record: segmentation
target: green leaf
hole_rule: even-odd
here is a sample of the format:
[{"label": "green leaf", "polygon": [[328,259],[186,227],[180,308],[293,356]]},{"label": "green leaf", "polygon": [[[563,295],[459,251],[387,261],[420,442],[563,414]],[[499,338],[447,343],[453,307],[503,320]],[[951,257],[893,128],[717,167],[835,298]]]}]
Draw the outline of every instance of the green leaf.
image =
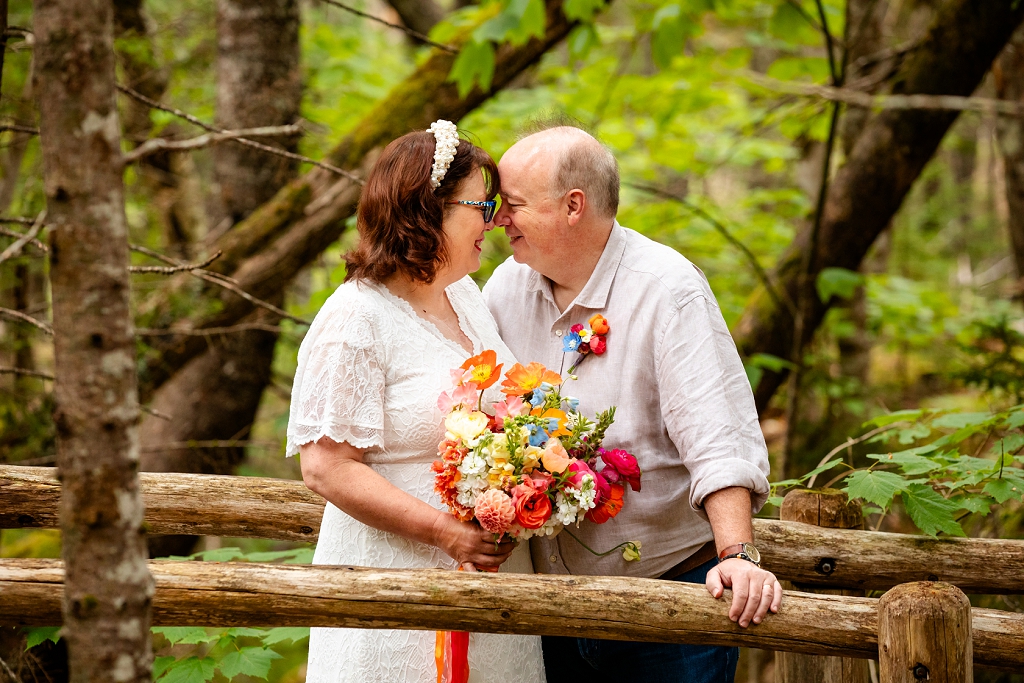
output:
[{"label": "green leaf", "polygon": [[567,18],[571,21],[590,22],[595,13],[605,5],[604,0],[566,0],[563,4],[563,12]]},{"label": "green leaf", "polygon": [[460,98],[465,98],[477,83],[483,91],[489,89],[493,77],[495,66],[495,55],[493,45],[489,42],[482,42],[470,41],[462,49],[456,59],[447,80],[457,83]]},{"label": "green leaf", "polygon": [[310,631],[309,627],[281,627],[271,629],[264,634],[263,639],[264,645],[270,645],[285,641],[299,642],[309,637]]},{"label": "green leaf", "polygon": [[246,637],[264,637],[265,631],[261,629],[241,627],[228,628],[223,634],[223,637],[233,638]]},{"label": "green leaf", "polygon": [[306,549],[304,548],[297,548],[281,551],[256,552],[245,554],[245,559],[251,562],[272,562],[278,560],[294,559],[298,555],[303,553]]},{"label": "green leaf", "polygon": [[927,535],[936,536],[940,531],[950,535],[962,537],[966,535],[959,523],[954,519],[954,513],[961,508],[957,503],[944,498],[929,486],[920,484],[913,484],[901,493],[906,510],[917,527]]},{"label": "green leaf", "polygon": [[982,491],[987,494],[992,496],[999,504],[1005,503],[1007,500],[1016,499],[1024,500],[1024,488],[1016,484],[1010,479],[1005,477],[998,479],[993,479],[987,482]]},{"label": "green leaf", "polygon": [[838,296],[845,299],[851,298],[855,292],[857,287],[865,281],[863,275],[847,269],[830,267],[824,269],[819,273],[816,283],[816,287],[820,298],[823,303],[828,303],[833,296]]},{"label": "green leaf", "polygon": [[986,515],[990,512],[992,501],[988,496],[971,493],[968,493],[950,497],[949,500],[957,505],[959,509],[963,509],[973,513],[979,513]]},{"label": "green leaf", "polygon": [[687,27],[687,21],[679,4],[669,4],[661,7],[656,13],[652,21],[652,56],[656,64],[661,68],[667,68],[675,56],[682,53],[683,46],[688,34]]},{"label": "green leaf", "polygon": [[273,660],[282,658],[282,656],[273,650],[261,647],[244,647],[226,655],[219,663],[218,667],[221,673],[230,680],[239,675],[246,675],[266,679]]},{"label": "green leaf", "polygon": [[196,644],[212,642],[218,640],[221,636],[220,632],[210,632],[203,628],[199,627],[153,627],[151,631],[162,635],[173,644]]},{"label": "green leaf", "polygon": [[159,679],[176,660],[176,658],[172,656],[163,656],[161,657],[156,657],[154,661],[152,675],[154,680]]},{"label": "green leaf", "polygon": [[59,640],[61,627],[28,627],[24,629],[26,633],[26,650],[36,646],[47,640],[55,643]]},{"label": "green leaf", "polygon": [[590,52],[592,48],[598,44],[598,37],[593,24],[587,23],[580,25],[573,29],[567,39],[571,60],[584,60]]},{"label": "green leaf", "polygon": [[1011,412],[1002,425],[1008,429],[1017,429],[1024,425],[1024,410],[1017,410]]},{"label": "green leaf", "polygon": [[881,427],[902,421],[906,421],[910,422],[918,419],[926,412],[919,409],[917,410],[903,410],[876,417],[864,423],[862,427]]},{"label": "green leaf", "polygon": [[885,454],[868,454],[867,457],[886,464],[896,464],[906,475],[911,476],[931,472],[943,466],[929,458],[906,452],[896,452]]},{"label": "green leaf", "polygon": [[215,663],[213,659],[206,657],[200,659],[194,655],[185,659],[174,662],[167,669],[163,677],[159,679],[161,683],[205,683],[213,678],[215,669]]},{"label": "green leaf", "polygon": [[974,412],[970,413],[952,413],[941,416],[931,422],[934,427],[961,429],[968,427],[976,427],[981,426],[993,418],[992,413],[982,412]]},{"label": "green leaf", "polygon": [[784,501],[784,497],[780,496],[771,496],[767,499],[767,503],[775,507],[781,507]]},{"label": "green leaf", "polygon": [[921,439],[926,438],[931,435],[932,430],[927,424],[916,424],[906,429],[894,430],[898,443],[905,445],[913,443]]},{"label": "green leaf", "polygon": [[845,488],[850,498],[859,498],[877,505],[883,508],[888,508],[896,494],[906,489],[908,482],[897,474],[881,471],[858,470],[852,473],[847,480]]},{"label": "green leaf", "polygon": [[831,469],[837,465],[843,463],[843,458],[835,458],[805,474],[799,481],[802,482]]}]

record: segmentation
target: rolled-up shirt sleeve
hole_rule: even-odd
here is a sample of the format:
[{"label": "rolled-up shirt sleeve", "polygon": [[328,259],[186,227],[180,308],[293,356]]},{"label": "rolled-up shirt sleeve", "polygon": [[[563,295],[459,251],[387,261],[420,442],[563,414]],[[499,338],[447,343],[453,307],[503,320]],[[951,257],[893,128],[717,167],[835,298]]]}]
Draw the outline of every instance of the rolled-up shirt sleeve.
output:
[{"label": "rolled-up shirt sleeve", "polygon": [[702,504],[708,495],[727,487],[742,487],[751,490],[752,513],[758,512],[767,500],[769,464],[766,446],[759,424],[752,391],[734,343],[717,304],[701,294],[679,306],[667,324],[657,352],[657,368],[664,424],[691,476],[690,504],[696,512],[706,519]]}]

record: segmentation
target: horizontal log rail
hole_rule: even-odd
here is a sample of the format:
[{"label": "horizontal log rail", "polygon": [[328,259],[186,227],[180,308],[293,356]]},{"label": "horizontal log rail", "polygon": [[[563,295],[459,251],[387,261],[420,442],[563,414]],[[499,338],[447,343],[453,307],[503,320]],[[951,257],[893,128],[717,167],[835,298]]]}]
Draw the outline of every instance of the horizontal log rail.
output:
[{"label": "horizontal log rail", "polygon": [[[727,618],[730,595],[715,601],[701,585],[632,578],[468,573],[433,570],[411,570],[234,563],[152,561],[150,567],[156,582],[152,616],[154,625],[237,626],[326,626],[368,628],[443,629],[482,632],[575,636],[608,639],[748,646],[771,650],[866,658],[878,656],[878,600],[789,592],[778,615],[769,615],[761,625],[742,629]],[[0,559],[0,625],[23,626],[60,625],[64,570],[59,560]],[[974,661],[981,666],[1015,670],[1024,668],[1024,615],[985,609],[972,609]]]},{"label": "horizontal log rail", "polygon": [[[891,533],[822,528],[801,523],[756,519],[755,536],[765,565],[782,579],[805,585],[866,589],[887,589],[901,583],[923,580],[938,580],[952,583],[967,593],[1024,594],[1024,540],[936,538]],[[312,542],[317,539],[324,501],[298,481],[263,478],[165,473],[141,473],[148,531],[158,534],[187,534],[232,537],[251,537]],[[55,468],[0,466],[0,528],[57,528],[57,506],[60,490]]]}]

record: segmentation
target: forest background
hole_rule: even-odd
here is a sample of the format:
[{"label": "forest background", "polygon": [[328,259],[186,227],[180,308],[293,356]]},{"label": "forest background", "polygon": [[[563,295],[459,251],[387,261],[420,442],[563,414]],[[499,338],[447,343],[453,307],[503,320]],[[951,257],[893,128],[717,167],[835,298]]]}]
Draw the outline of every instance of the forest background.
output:
[{"label": "forest background", "polygon": [[[809,473],[863,501],[873,530],[1024,538],[1021,395],[1024,387],[1024,120],[1014,104],[1024,92],[1024,34],[1003,26],[979,9],[975,22],[956,22],[957,12],[973,3],[950,0],[582,0],[513,0],[454,5],[421,0],[341,4],[327,0],[115,0],[114,18],[123,148],[132,160],[124,175],[142,404],[142,469],[301,478],[296,460],[282,457],[289,396],[298,346],[308,323],[344,277],[343,253],[354,244],[355,181],[390,138],[443,116],[499,159],[531,119],[566,114],[592,130],[619,159],[624,186],[618,221],[680,251],[706,273],[740,348],[756,395],[779,494]],[[27,0],[9,1],[0,102],[0,206],[4,246],[24,245],[0,259],[0,463],[56,464],[48,249],[19,236],[44,229],[46,202],[33,82],[33,9]],[[157,629],[157,673],[165,680],[303,680],[303,631]],[[149,540],[151,554],[308,562],[309,547],[247,539],[166,537]],[[60,679],[61,646],[52,630],[3,634],[0,652],[28,680]],[[61,536],[55,531],[0,531],[0,557],[59,557]],[[200,140],[169,147],[146,140],[189,141],[204,132],[196,120],[289,152],[290,158],[230,141]],[[487,236],[479,284],[511,253],[500,228]],[[739,680],[772,681],[770,656],[745,650]],[[929,89],[928,77],[941,82],[932,99],[908,103],[886,96]],[[1020,599],[999,596],[974,602],[1021,612]],[[842,198],[878,195],[879,201],[857,203],[843,215]],[[761,515],[778,515],[776,497]]]}]

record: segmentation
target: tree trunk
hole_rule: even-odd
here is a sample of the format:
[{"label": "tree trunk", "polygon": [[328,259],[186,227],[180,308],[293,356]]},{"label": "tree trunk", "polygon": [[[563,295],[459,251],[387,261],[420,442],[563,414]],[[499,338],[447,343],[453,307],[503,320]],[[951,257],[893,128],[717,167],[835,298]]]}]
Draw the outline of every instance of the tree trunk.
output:
[{"label": "tree trunk", "polygon": [[444,10],[433,0],[386,0],[391,7],[397,12],[405,26],[427,36],[430,31],[444,16]]},{"label": "tree trunk", "polygon": [[[243,289],[261,298],[269,298],[282,291],[292,278],[343,234],[346,219],[354,213],[359,195],[360,185],[320,168],[315,168],[288,184],[216,244],[225,253],[210,268],[235,277]],[[325,161],[353,171],[372,163],[372,153],[406,132],[426,127],[437,118],[457,121],[502,89],[515,77],[537,61],[575,26],[562,12],[562,0],[546,0],[546,35],[518,46],[504,45],[497,49],[495,73],[489,90],[473,89],[464,100],[458,96],[456,86],[447,79],[456,56],[439,49],[374,108],[327,156]],[[181,335],[153,341],[154,356],[146,362],[143,379],[144,395],[163,382],[207,347],[204,338]],[[252,311],[253,305],[232,293],[207,290],[214,303],[211,307],[196,306],[196,312],[180,324],[194,329],[234,324]],[[173,278],[144,305],[148,326],[168,326],[174,321],[173,302],[178,296],[195,296],[187,278]]]},{"label": "tree trunk", "polygon": [[[818,247],[811,261],[810,289],[823,268],[838,267],[856,270],[878,235],[887,226],[923,168],[959,114],[951,111],[884,110],[871,118],[830,187],[822,218]],[[1024,15],[1024,4],[996,1],[952,0],[941,7],[926,37],[897,73],[893,93],[949,94],[965,96],[973,92]],[[758,289],[733,332],[742,354],[766,353],[787,359],[792,348],[793,319],[786,309],[779,308],[766,292]],[[796,301],[802,252],[808,246],[810,231],[802,231],[774,268],[774,280]],[[755,394],[759,411],[764,409],[784,377],[784,373],[765,372]],[[811,305],[804,334],[805,343],[812,337],[827,309],[811,288],[807,298]]]},{"label": "tree trunk", "polygon": [[[1009,209],[1008,231],[1011,250],[1016,268],[1017,279],[1024,278],[1024,119],[1017,117],[999,117],[997,121],[998,140],[1005,167],[1007,201]],[[1004,50],[993,69],[998,97],[1013,101],[1024,101],[1024,31],[1018,30]]]},{"label": "tree trunk", "polygon": [[[147,414],[142,423],[142,470],[219,474],[231,473],[244,457],[244,447],[192,448],[183,445],[190,441],[213,441],[245,438],[249,434],[264,390],[270,379],[277,334],[269,331],[251,330],[209,338],[207,350],[179,371],[154,396],[153,407],[171,417],[170,421]],[[297,0],[218,0],[218,126],[229,129],[289,124],[297,118],[302,92],[299,41],[299,9]],[[292,161],[233,143],[213,147],[214,171],[229,222],[241,221],[294,177],[298,166]],[[187,554],[195,544],[196,536],[177,536],[150,540],[151,555]],[[279,320],[263,309],[246,316],[245,322],[275,323]],[[270,297],[275,305],[283,305],[283,291]],[[292,137],[287,144],[292,152],[296,144]]]},{"label": "tree trunk", "polygon": [[128,239],[123,197],[120,124],[115,102],[112,9],[110,0],[34,0],[35,61],[33,78],[40,111],[41,145],[50,234],[50,259],[56,375],[55,392],[59,473],[63,483],[60,507],[62,553],[67,569],[63,612],[72,681],[124,683],[150,680],[152,657],[149,629],[153,582],[146,563],[143,522],[144,511],[137,476],[137,403],[135,341],[129,305]]},{"label": "tree trunk", "polygon": [[[301,73],[299,67],[299,9],[297,0],[217,0],[217,125],[226,129],[234,129],[291,124],[298,117],[301,94]],[[248,216],[254,208],[270,199],[278,190],[295,176],[297,162],[238,144],[228,143],[213,148],[215,174],[226,216],[236,222]],[[293,152],[297,150],[297,137],[261,140],[266,144],[276,145]]]}]

